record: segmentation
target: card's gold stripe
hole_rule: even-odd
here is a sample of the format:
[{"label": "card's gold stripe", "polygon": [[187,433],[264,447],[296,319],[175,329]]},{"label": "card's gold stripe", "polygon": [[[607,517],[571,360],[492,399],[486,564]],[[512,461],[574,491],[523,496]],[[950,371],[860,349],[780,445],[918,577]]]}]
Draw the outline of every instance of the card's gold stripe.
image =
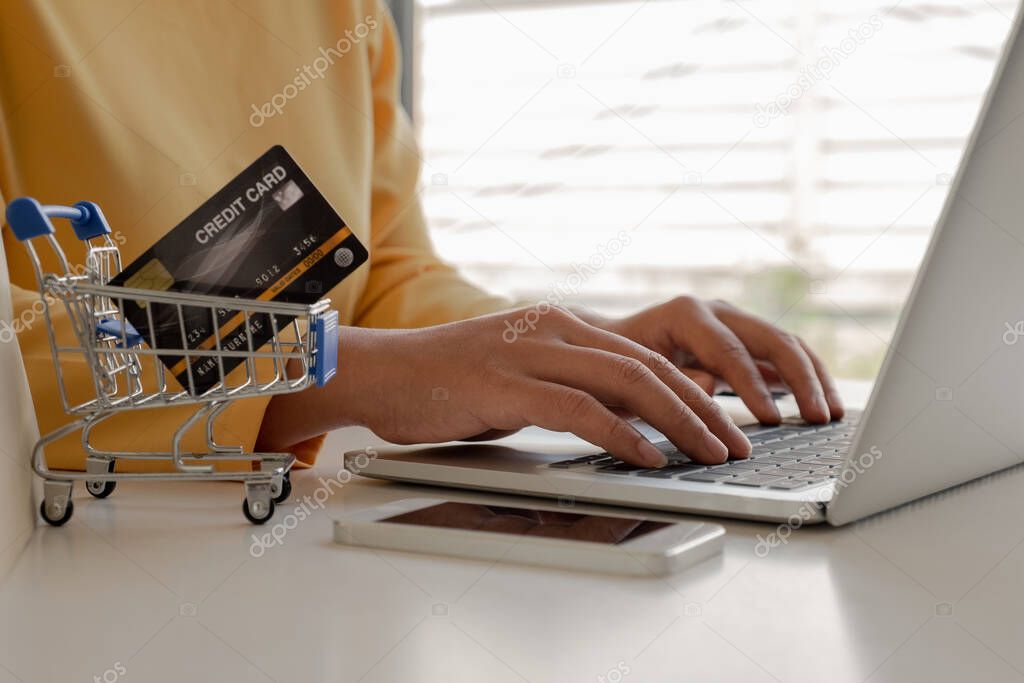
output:
[{"label": "card's gold stripe", "polygon": [[[270,300],[307,271],[326,257],[352,233],[348,227],[344,227],[317,248],[321,251],[320,258],[308,263],[304,260],[295,266],[284,275],[273,283],[256,298],[256,300],[265,301]],[[211,335],[195,348],[205,350],[214,348],[220,331],[225,329],[232,330],[244,322],[245,318],[244,313],[238,313],[220,326],[217,333]],[[183,358],[171,368],[171,374],[178,375],[186,368],[186,359]]]}]

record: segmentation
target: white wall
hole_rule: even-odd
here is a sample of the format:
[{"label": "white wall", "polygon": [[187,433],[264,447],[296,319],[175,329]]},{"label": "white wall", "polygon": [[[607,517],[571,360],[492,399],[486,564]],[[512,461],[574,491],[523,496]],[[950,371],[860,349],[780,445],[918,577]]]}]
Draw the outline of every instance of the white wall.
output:
[{"label": "white wall", "polygon": [[29,455],[38,433],[30,396],[20,353],[11,323],[12,316],[8,277],[2,240],[0,243],[0,579],[6,574],[17,558],[35,524],[36,517],[32,496],[32,477],[29,465]]}]

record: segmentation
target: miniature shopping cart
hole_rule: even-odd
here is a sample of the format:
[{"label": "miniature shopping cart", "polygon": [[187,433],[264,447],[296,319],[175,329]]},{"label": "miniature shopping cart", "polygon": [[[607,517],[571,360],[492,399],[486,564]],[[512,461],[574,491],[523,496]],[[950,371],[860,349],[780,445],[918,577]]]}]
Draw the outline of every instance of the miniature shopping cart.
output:
[{"label": "miniature shopping cart", "polygon": [[[83,201],[71,206],[45,206],[30,197],[10,202],[6,217],[16,237],[25,244],[35,270],[63,408],[75,420],[42,437],[32,450],[32,468],[43,480],[42,517],[53,526],[65,524],[74,512],[71,497],[74,481],[84,481],[88,492],[99,499],[109,496],[121,479],[236,480],[244,482],[243,514],[254,524],[265,523],[290,492],[290,470],[295,460],[291,454],[246,452],[239,446],[217,444],[214,439],[214,420],[233,400],[299,391],[314,383],[323,387],[336,372],[338,335],[337,314],[326,299],[307,305],[122,287],[108,284],[121,270],[120,254],[99,206]],[[96,426],[121,411],[165,408],[180,405],[196,406],[171,437],[167,452],[108,451],[93,446],[90,438]],[[86,472],[53,470],[47,466],[44,451],[48,444],[80,430]],[[69,219],[77,237],[86,244],[86,258],[83,266],[72,266],[57,241],[51,218]],[[199,346],[187,337],[186,313],[193,321],[197,310],[210,317],[213,341]],[[117,462],[130,460],[167,461],[174,469],[166,472],[118,472]],[[201,420],[205,420],[206,452],[184,452],[182,437]],[[154,333],[154,314],[177,316],[179,335],[171,345],[166,334]],[[123,314],[126,302],[135,302],[147,316],[149,334],[139,332]],[[65,380],[73,364],[86,363],[93,386],[69,386]],[[244,343],[226,343],[220,323],[227,318],[240,322]],[[54,253],[57,272],[46,272],[36,244],[46,241]],[[187,382],[177,381],[163,363],[168,357],[183,358]],[[194,375],[193,363],[204,359],[217,375],[200,383]],[[66,310],[73,335],[55,329],[54,309]]]}]

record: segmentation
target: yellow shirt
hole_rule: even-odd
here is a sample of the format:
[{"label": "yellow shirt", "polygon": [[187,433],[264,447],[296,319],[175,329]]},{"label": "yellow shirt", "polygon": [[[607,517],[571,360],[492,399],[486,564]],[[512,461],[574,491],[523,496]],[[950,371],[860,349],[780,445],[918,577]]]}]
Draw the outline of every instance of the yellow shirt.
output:
[{"label": "yellow shirt", "polygon": [[[272,145],[283,144],[369,249],[370,261],[329,294],[343,324],[376,327],[416,327],[469,317],[508,306],[506,301],[474,289],[435,256],[426,229],[416,189],[420,159],[407,117],[397,101],[400,67],[394,25],[379,0],[237,0],[102,0],[49,2],[4,0],[0,10],[0,200],[29,195],[46,204],[99,203],[119,240],[127,264]],[[4,241],[12,286],[15,318],[26,324],[18,336],[42,434],[70,421],[60,406],[44,321],[30,310],[40,296],[24,249],[5,228]],[[193,407],[122,412],[94,431],[94,445],[114,450],[167,451],[172,433]],[[218,420],[218,441],[252,448],[267,400],[236,401]],[[76,434],[46,449],[51,467],[82,468],[84,457]],[[82,260],[82,251],[65,221],[57,233],[73,264]],[[65,370],[68,383],[81,387],[91,382],[85,363]],[[311,463],[323,438],[294,446],[301,460]],[[203,434],[197,427],[184,444],[188,450],[205,451]]]}]

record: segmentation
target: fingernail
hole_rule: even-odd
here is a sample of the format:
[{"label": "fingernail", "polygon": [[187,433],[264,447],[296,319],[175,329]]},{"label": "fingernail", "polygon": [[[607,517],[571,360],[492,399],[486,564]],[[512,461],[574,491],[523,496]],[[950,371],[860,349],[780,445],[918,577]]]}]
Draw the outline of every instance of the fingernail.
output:
[{"label": "fingernail", "polygon": [[723,462],[728,456],[728,451],[724,444],[719,440],[710,432],[706,432],[704,438],[706,448],[709,454],[718,458]]},{"label": "fingernail", "polygon": [[734,440],[741,445],[733,455],[744,458],[748,458],[752,450],[752,447],[746,435],[738,428],[734,427],[733,429],[734,433],[738,435]]},{"label": "fingernail", "polygon": [[668,463],[666,456],[648,441],[642,440],[639,445],[638,449],[639,453],[647,466],[652,467],[661,467]]},{"label": "fingernail", "polygon": [[766,410],[769,414],[773,423],[777,423],[781,421],[781,415],[775,402],[774,399],[768,398],[765,403]]}]

